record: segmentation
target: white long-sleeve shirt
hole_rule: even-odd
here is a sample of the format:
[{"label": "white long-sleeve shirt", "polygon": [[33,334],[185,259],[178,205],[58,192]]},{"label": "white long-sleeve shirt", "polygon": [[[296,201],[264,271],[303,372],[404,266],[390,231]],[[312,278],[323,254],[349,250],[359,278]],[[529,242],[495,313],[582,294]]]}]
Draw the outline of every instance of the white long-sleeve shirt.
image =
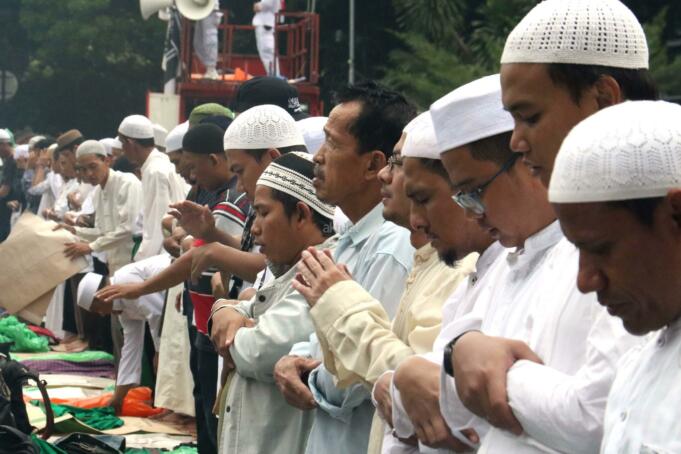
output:
[{"label": "white long-sleeve shirt", "polygon": [[275,27],[275,15],[279,12],[281,3],[280,4],[280,0],[263,0],[254,4],[260,5],[261,10],[259,12],[255,13],[252,22],[252,26],[264,26]]},{"label": "white long-sleeve shirt", "polygon": [[[554,223],[526,240],[524,249],[507,253],[503,264],[495,270],[489,281],[492,286],[483,298],[478,298],[472,312],[456,321],[460,328],[450,332],[454,337],[468,330],[477,329],[488,335],[523,341],[543,360],[543,365],[520,360],[507,373],[507,390],[510,407],[526,432],[520,436],[492,427],[481,441],[479,453],[528,453],[551,452],[586,453],[597,452],[602,435],[602,423],[606,399],[615,374],[615,367],[621,356],[640,341],[626,332],[619,321],[609,316],[597,302],[594,294],[582,295],[576,287],[578,252],[562,235],[558,222]],[[484,427],[486,423],[475,417],[463,406],[456,392],[454,379],[443,372],[441,378],[440,406],[443,415],[453,433],[467,427]]]},{"label": "white long-sleeve shirt", "polygon": [[94,192],[93,203],[96,208],[94,228],[76,227],[76,234],[81,238],[89,242],[90,248],[95,252],[106,252],[108,262],[111,274],[131,261],[131,257],[133,245],[133,231],[136,219],[142,206],[142,183],[132,174],[109,170],[109,175],[105,187],[98,187]]},{"label": "white long-sleeve shirt", "polygon": [[[165,296],[166,291],[163,291],[143,296],[135,300],[114,300],[114,310],[121,311],[119,319],[123,329],[124,341],[121,351],[121,357],[117,374],[116,385],[140,384],[142,370],[142,361],[144,350],[144,338],[145,324],[149,324],[151,335],[157,352],[159,345],[160,326]],[[170,265],[171,257],[167,254],[161,254],[153,257],[126,265],[115,273],[111,280],[111,284],[141,283],[159,273]]]},{"label": "white long-sleeve shirt", "polygon": [[681,452],[681,350],[681,321],[677,321],[671,325],[647,337],[649,342],[639,348],[632,349],[621,361],[606,406],[603,442],[601,449],[602,454],[677,453]]},{"label": "white long-sleeve shirt", "polygon": [[138,261],[158,254],[162,251],[163,235],[161,222],[171,203],[175,203],[185,199],[188,190],[185,182],[175,170],[167,155],[155,149],[148,156],[141,169],[142,190],[143,202],[142,207],[143,235],[141,244],[134,259]]},{"label": "white long-sleeve shirt", "polygon": [[[503,262],[507,250],[500,243],[495,242],[482,253],[475,264],[475,271],[467,276],[466,281],[457,287],[444,304],[442,311],[442,328],[433,345],[433,352],[420,355],[441,367],[444,348],[454,337],[451,332],[456,321],[471,311],[480,294],[489,289],[488,281],[489,271]],[[400,392],[391,382],[392,417],[395,433],[401,438],[408,438],[414,435],[414,427],[402,404]],[[389,454],[434,453],[438,451],[423,446],[415,447],[402,443],[389,432],[384,437],[382,453]]]},{"label": "white long-sleeve shirt", "polygon": [[64,181],[59,190],[59,193],[54,204],[54,211],[57,216],[62,220],[64,216],[69,210],[68,195],[73,192],[77,190],[80,184],[75,177],[65,182]]}]

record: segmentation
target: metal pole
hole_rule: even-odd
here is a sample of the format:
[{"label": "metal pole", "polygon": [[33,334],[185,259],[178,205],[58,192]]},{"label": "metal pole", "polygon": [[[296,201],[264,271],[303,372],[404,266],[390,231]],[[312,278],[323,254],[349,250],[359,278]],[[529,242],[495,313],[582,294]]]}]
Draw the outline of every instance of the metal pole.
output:
[{"label": "metal pole", "polygon": [[355,0],[349,0],[349,61],[348,59],[349,69],[348,80],[349,84],[354,84],[355,78],[354,70],[355,50]]}]

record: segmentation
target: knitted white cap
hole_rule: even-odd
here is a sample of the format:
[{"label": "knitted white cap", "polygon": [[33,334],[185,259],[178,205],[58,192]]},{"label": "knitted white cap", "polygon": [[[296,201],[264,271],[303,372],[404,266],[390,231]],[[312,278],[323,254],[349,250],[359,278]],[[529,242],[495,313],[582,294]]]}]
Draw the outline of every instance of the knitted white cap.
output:
[{"label": "knitted white cap", "polygon": [[165,147],[166,139],[168,132],[166,128],[159,124],[153,124],[154,136],[154,142],[155,146],[160,147]]},{"label": "knitted white cap", "polygon": [[88,155],[94,155],[107,156],[106,148],[103,144],[98,141],[94,140],[87,140],[78,146],[76,153],[76,158]]},{"label": "knitted white cap", "polygon": [[681,188],[681,106],[663,101],[632,101],[610,107],[596,113],[575,126],[565,139],[557,156],[549,187],[549,200],[554,203],[583,203],[613,201],[665,196],[670,188]]},{"label": "knitted white cap", "polygon": [[166,137],[165,144],[166,152],[172,152],[177,151],[182,149],[182,142],[183,138],[189,127],[189,122],[187,121],[172,128]]},{"label": "knitted white cap", "polygon": [[281,107],[273,105],[260,105],[251,108],[238,115],[229,126],[224,136],[224,150],[233,150],[265,149],[286,147],[305,144],[304,139],[292,116]]},{"label": "knitted white cap", "polygon": [[504,108],[502,103],[500,79],[499,75],[495,74],[481,78],[460,87],[441,98],[431,105],[430,110],[437,140],[437,146],[438,152],[442,153],[467,144],[513,130],[514,126],[513,118]]},{"label": "knitted white cap", "polygon": [[89,311],[94,300],[94,296],[98,289],[103,277],[102,275],[90,272],[86,274],[79,283],[77,291],[77,305]]},{"label": "knitted white cap", "polygon": [[110,156],[113,154],[112,149],[115,148],[121,148],[122,145],[119,143],[121,142],[116,139],[112,138],[104,138],[99,140],[99,144],[100,142],[104,147],[108,156]]},{"label": "knitted white cap", "polygon": [[154,127],[152,122],[146,117],[142,115],[131,115],[123,119],[118,129],[119,133],[129,138],[138,139],[145,139],[154,138]]},{"label": "knitted white cap", "polygon": [[28,159],[29,155],[29,145],[27,144],[23,144],[21,145],[17,145],[14,150],[14,154],[13,156],[15,160],[21,158]]},{"label": "knitted white cap", "polygon": [[631,11],[618,0],[545,0],[537,5],[528,13],[508,36],[500,63],[554,63],[596,65],[611,67],[637,69],[648,68],[648,50],[646,37],[641,25]]},{"label": "knitted white cap", "polygon": [[11,143],[12,141],[12,137],[8,131],[8,130],[0,128],[0,143]]},{"label": "knitted white cap", "polygon": [[402,157],[426,158],[431,159],[440,160],[440,156],[432,119],[430,112],[427,111],[419,115],[406,125],[404,131],[406,138],[401,151]]},{"label": "knitted white cap", "polygon": [[29,147],[31,148],[35,146],[40,141],[45,139],[45,136],[39,135],[35,135],[37,136],[33,136],[28,142]]},{"label": "knitted white cap", "polygon": [[316,154],[323,144],[325,139],[324,127],[328,119],[327,117],[308,117],[296,122],[303,136],[306,147],[309,153],[313,155]]}]

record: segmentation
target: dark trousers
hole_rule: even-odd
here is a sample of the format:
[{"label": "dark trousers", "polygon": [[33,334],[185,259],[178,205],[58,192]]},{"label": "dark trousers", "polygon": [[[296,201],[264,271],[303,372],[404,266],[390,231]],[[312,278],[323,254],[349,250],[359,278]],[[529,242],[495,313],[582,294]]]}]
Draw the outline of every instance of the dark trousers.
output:
[{"label": "dark trousers", "polygon": [[188,293],[185,289],[183,296],[183,303],[184,312],[188,319],[188,326],[190,345],[190,367],[194,383],[193,395],[194,399],[198,450],[199,454],[217,454],[217,428],[218,422],[212,411],[215,402],[217,391],[217,355],[209,338],[202,334],[197,332],[196,327],[192,326],[193,314],[193,308],[190,301]]}]

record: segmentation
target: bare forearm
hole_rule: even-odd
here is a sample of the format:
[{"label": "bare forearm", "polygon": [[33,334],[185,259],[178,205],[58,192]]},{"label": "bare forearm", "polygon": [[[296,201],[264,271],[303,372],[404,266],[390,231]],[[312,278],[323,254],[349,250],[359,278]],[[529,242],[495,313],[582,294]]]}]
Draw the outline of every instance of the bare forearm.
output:
[{"label": "bare forearm", "polygon": [[222,244],[233,248],[237,250],[241,248],[240,239],[226,232],[219,229],[215,228],[208,239],[206,239],[206,242],[218,242]]},{"label": "bare forearm", "polygon": [[160,273],[145,281],[143,285],[143,294],[149,294],[158,292],[172,287],[181,283],[190,278],[191,272],[191,251],[190,251],[182,255],[169,266]]},{"label": "bare forearm", "polygon": [[264,257],[262,254],[241,251],[232,248],[229,253],[221,254],[216,258],[216,267],[220,270],[250,282],[254,282],[258,273],[264,269],[266,265]]}]

